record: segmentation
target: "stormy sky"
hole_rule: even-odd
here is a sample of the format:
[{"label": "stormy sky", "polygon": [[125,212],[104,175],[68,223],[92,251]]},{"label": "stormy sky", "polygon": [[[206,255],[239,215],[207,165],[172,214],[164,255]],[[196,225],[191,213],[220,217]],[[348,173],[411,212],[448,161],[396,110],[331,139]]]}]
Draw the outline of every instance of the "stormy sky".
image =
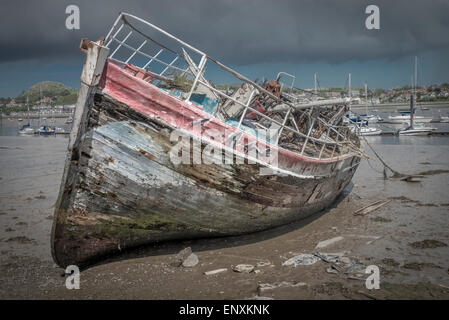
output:
[{"label": "stormy sky", "polygon": [[[181,0],[129,0],[51,1],[47,0],[27,1],[16,0],[8,2],[2,0],[0,26],[0,96],[15,96],[37,81],[48,80],[58,81],[73,87],[78,87],[83,55],[78,49],[80,39],[84,37],[94,40],[105,35],[120,11],[126,11],[152,22],[251,78],[262,77],[274,77],[278,71],[286,71],[297,76],[297,86],[309,88],[313,85],[313,73],[318,72],[320,86],[345,85],[348,71],[352,73],[353,85],[360,86],[366,80],[371,88],[382,87],[386,88],[410,84],[413,70],[413,56],[419,55],[419,84],[449,82],[449,0],[372,0],[326,0]],[[365,9],[370,3],[380,7],[380,30],[366,30],[365,25]],[[80,7],[80,30],[68,30],[65,26],[66,15],[65,10],[70,3]]]}]

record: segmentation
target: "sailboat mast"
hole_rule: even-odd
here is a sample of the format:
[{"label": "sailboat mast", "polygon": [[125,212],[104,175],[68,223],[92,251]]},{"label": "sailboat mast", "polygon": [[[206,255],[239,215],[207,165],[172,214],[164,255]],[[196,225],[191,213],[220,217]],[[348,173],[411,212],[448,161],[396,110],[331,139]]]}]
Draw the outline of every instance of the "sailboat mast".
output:
[{"label": "sailboat mast", "polygon": [[[351,73],[349,73],[348,78],[348,94],[349,98],[351,98],[352,94],[351,93]],[[348,106],[349,111],[351,111],[351,100],[350,100]]]},{"label": "sailboat mast", "polygon": [[27,95],[26,103],[27,105],[27,117],[28,123],[30,126],[30,118],[29,103],[29,96]]},{"label": "sailboat mast", "polygon": [[417,65],[418,59],[416,55],[415,57],[415,61],[414,78],[414,90],[415,100],[416,102],[417,88]]},{"label": "sailboat mast", "polygon": [[368,116],[368,109],[367,105],[368,106],[367,91],[367,83],[366,80],[364,84],[365,90],[365,105],[366,113]]},{"label": "sailboat mast", "polygon": [[38,130],[40,127],[40,114],[42,102],[42,89],[43,88],[39,87],[40,91],[40,97],[39,95],[40,101],[38,107]]},{"label": "sailboat mast", "polygon": [[316,96],[317,94],[317,73],[314,73],[314,92]]},{"label": "sailboat mast", "polygon": [[348,78],[348,96],[350,97],[352,96],[351,89],[351,73],[349,73]]}]

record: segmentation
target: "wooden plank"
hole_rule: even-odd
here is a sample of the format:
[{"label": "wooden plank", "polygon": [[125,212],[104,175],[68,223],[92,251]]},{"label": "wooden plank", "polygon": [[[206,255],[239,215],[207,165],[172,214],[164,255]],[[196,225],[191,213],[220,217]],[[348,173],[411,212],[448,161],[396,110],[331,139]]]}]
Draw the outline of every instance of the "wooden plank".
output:
[{"label": "wooden plank", "polygon": [[387,201],[381,200],[379,200],[358,210],[354,212],[354,215],[365,215],[369,213],[374,211],[390,202],[392,200],[385,200]]}]

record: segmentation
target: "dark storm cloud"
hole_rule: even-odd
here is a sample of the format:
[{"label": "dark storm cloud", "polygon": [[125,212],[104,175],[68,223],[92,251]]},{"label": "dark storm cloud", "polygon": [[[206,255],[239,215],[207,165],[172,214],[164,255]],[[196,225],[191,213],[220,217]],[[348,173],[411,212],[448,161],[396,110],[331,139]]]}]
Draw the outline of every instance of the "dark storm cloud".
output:
[{"label": "dark storm cloud", "polygon": [[[380,1],[345,0],[335,1],[293,1],[259,1],[255,0],[225,1],[196,0],[172,1],[154,1],[150,0],[132,1],[109,0],[105,1],[14,1],[2,5],[0,63],[34,59],[41,62],[79,58],[78,46],[81,36],[94,40],[105,35],[120,11],[125,11],[146,19],[226,63],[236,65],[277,62],[293,63],[308,62],[322,62],[337,63],[352,60],[364,60],[378,58],[390,59],[449,47],[449,0],[414,1],[410,0]],[[81,12],[81,30],[70,31],[65,28],[65,7],[70,4],[78,4]],[[380,8],[380,30],[366,30],[365,25],[365,9],[368,4],[377,4]]]}]

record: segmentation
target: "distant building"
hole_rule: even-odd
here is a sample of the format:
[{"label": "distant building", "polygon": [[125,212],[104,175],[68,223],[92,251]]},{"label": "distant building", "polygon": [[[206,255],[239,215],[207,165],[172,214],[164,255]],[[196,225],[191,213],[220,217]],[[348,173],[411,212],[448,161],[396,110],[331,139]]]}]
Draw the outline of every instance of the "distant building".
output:
[{"label": "distant building", "polygon": [[10,99],[12,100],[8,103],[10,104],[7,104],[7,107],[13,107],[17,106],[17,104],[15,100],[16,99]]},{"label": "distant building", "polygon": [[52,101],[52,99],[51,98],[46,96],[47,97],[44,97],[37,102],[39,103],[51,103]]}]

